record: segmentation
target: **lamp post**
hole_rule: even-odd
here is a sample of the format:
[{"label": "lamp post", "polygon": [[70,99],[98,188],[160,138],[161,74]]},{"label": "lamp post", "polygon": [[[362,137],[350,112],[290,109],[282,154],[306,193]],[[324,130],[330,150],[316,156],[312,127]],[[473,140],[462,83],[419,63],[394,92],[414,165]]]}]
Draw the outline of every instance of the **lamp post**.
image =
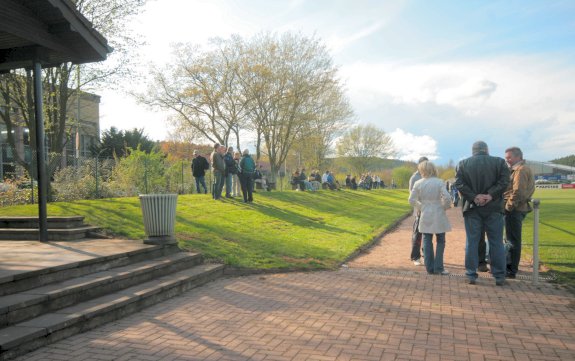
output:
[{"label": "lamp post", "polygon": [[35,130],[37,157],[38,198],[39,214],[39,242],[48,242],[47,209],[47,198],[48,184],[46,168],[44,132],[43,104],[42,73],[42,69],[41,64],[36,53],[33,63],[33,72],[35,112]]},{"label": "lamp post", "polygon": [[534,214],[533,227],[534,225],[533,234],[533,285],[537,286],[539,281],[539,217],[540,199],[533,199],[534,210]]},{"label": "lamp post", "polygon": [[95,182],[96,198],[99,199],[100,197],[99,192],[99,188],[98,184],[99,174],[98,175],[99,169],[99,157],[100,157],[102,152],[108,149],[106,148],[102,148],[98,153],[96,157],[95,164]]}]

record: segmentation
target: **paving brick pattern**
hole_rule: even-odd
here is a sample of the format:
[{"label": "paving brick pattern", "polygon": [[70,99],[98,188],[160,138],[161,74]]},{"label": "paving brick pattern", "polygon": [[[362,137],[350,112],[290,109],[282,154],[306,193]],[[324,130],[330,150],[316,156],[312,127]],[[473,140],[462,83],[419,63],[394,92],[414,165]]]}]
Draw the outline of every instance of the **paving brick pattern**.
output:
[{"label": "paving brick pattern", "polygon": [[[412,220],[408,218],[396,231],[389,234],[373,249],[338,271],[249,276],[221,279],[131,316],[40,349],[18,360],[335,360],[575,360],[575,299],[571,293],[545,282],[536,287],[527,279],[510,280],[505,287],[496,287],[492,278],[481,278],[476,286],[466,284],[461,276],[464,239],[460,215],[455,211],[449,213],[455,230],[447,235],[446,262],[452,276],[429,276],[424,273],[423,267],[414,267],[409,260],[409,231]],[[523,266],[522,275],[529,275],[528,267]]]}]

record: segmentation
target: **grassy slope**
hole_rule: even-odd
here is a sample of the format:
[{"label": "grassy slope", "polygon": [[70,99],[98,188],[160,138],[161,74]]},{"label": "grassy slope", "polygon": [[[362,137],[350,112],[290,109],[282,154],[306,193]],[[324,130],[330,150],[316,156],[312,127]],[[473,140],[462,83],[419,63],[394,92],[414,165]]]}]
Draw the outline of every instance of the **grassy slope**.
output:
[{"label": "grassy slope", "polygon": [[[176,235],[182,247],[202,252],[206,257],[219,259],[233,266],[252,268],[292,268],[309,269],[334,267],[357,249],[409,211],[407,201],[407,191],[397,190],[378,190],[370,192],[352,191],[290,192],[257,193],[253,204],[245,204],[237,200],[216,202],[206,195],[181,195],[178,201]],[[98,225],[119,236],[136,239],[145,238],[138,198],[119,198],[91,201],[79,201],[71,203],[50,203],[48,210],[48,215],[85,215],[87,223]],[[0,207],[0,215],[37,215],[37,206]]]},{"label": "grassy slope", "polygon": [[[360,246],[364,244],[408,211],[406,190],[378,190],[370,192],[335,192],[323,191],[315,193],[295,192],[256,193],[254,205],[246,205],[236,200],[215,202],[205,195],[180,195],[178,204],[176,232],[181,246],[203,252],[207,257],[220,259],[233,266],[253,268],[332,268]],[[557,272],[562,281],[575,285],[575,223],[572,218],[575,213],[575,190],[538,190],[534,196],[541,199],[540,228],[540,257],[546,266]],[[119,236],[134,239],[145,238],[138,198],[119,198],[93,201],[79,201],[71,203],[50,203],[48,210],[48,215],[85,215],[87,223],[100,226]],[[524,226],[524,258],[532,254],[533,212],[527,216]],[[37,215],[37,205],[0,208],[0,215]]]},{"label": "grassy slope", "polygon": [[[539,252],[541,261],[549,268],[556,272],[561,280],[575,286],[575,223],[574,219],[575,211],[575,190],[569,189],[562,189],[556,190],[552,189],[536,190],[534,197],[541,199],[539,230]],[[530,213],[526,218],[523,229],[523,244],[525,252],[531,257],[533,246],[533,213]]]}]

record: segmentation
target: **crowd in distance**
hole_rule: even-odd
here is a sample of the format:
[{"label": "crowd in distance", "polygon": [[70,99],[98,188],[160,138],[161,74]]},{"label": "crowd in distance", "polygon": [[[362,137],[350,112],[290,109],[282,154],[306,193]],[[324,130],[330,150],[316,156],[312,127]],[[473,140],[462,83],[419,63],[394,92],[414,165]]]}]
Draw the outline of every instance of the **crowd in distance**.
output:
[{"label": "crowd in distance", "polygon": [[[247,203],[253,202],[254,187],[258,182],[262,190],[270,191],[275,184],[269,182],[262,164],[256,164],[247,148],[242,152],[234,151],[233,147],[228,147],[216,143],[213,147],[213,151],[207,158],[201,155],[197,150],[193,150],[193,158],[191,166],[197,192],[207,194],[209,188],[206,184],[206,171],[211,169],[213,176],[213,183],[211,189],[212,198],[218,200],[225,198],[243,197],[243,201]],[[307,177],[305,168],[298,169],[291,176],[290,183],[293,190],[302,191],[316,191],[320,189],[340,190],[342,185],[328,169],[322,175],[319,170],[313,170]],[[344,186],[348,189],[363,189],[367,190],[387,187],[379,175],[373,175],[369,172],[362,175],[358,182],[355,176],[347,175]],[[390,187],[395,188],[393,179]]]}]

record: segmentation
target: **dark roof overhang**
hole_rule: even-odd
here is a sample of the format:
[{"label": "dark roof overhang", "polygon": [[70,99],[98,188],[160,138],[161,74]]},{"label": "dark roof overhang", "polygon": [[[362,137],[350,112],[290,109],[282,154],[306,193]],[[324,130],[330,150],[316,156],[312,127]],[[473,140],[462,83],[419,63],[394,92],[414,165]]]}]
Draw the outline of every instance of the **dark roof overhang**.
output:
[{"label": "dark roof overhang", "polygon": [[105,60],[107,56],[112,50],[108,45],[106,39],[95,30],[87,19],[78,11],[70,0],[0,0],[0,72],[5,72],[11,69],[32,67],[32,62],[35,58],[45,67],[55,66],[67,62],[79,64]]}]

